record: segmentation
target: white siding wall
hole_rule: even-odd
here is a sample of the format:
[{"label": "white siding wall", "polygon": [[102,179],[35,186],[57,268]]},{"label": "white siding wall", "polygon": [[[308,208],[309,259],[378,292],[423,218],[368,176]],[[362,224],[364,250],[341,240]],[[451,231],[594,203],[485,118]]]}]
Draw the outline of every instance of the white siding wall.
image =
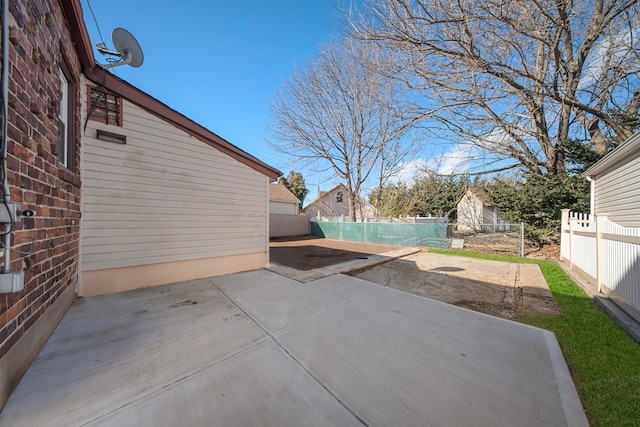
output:
[{"label": "white siding wall", "polygon": [[637,157],[624,164],[617,167],[610,172],[596,178],[595,195],[595,214],[601,214],[608,213],[610,220],[624,227],[640,227],[640,157]]},{"label": "white siding wall", "polygon": [[[109,126],[89,120],[84,136],[83,169],[82,253],[81,268],[85,271],[262,252],[267,251],[267,210],[268,178],[125,100],[124,105],[124,127]],[[95,139],[97,127],[127,136],[126,145]]]},{"label": "white siding wall", "polygon": [[277,201],[270,201],[270,214],[279,214],[298,215],[298,208],[296,203]]},{"label": "white siding wall", "polygon": [[301,236],[310,234],[309,216],[303,215],[277,214],[271,213],[270,216],[270,228],[269,226],[270,237]]},{"label": "white siding wall", "polygon": [[[484,214],[485,208],[481,200],[476,197],[473,193],[467,192],[457,207],[457,215],[458,229],[461,231],[477,231],[481,230],[484,219]],[[469,195],[472,199],[468,199]]]}]

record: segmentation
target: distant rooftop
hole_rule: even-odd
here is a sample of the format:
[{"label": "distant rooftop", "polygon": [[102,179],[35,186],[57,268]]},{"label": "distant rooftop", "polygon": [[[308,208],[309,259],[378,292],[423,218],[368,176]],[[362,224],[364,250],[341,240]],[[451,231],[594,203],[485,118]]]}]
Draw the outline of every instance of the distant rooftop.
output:
[{"label": "distant rooftop", "polygon": [[274,183],[269,186],[269,200],[274,201],[280,201],[293,202],[300,203],[300,200],[283,185],[278,183]]}]

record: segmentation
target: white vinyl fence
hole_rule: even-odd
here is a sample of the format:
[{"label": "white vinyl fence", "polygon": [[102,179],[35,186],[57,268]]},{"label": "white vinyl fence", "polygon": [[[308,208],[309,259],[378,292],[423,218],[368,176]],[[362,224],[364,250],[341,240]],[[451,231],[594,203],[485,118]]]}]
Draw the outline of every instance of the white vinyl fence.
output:
[{"label": "white vinyl fence", "polygon": [[609,220],[606,215],[597,215],[595,219],[586,214],[563,210],[562,215],[561,252],[561,259],[569,262],[570,268],[577,268],[592,278],[599,292],[607,293],[612,292],[630,305],[631,309],[640,311],[640,228],[629,228],[623,227]]}]

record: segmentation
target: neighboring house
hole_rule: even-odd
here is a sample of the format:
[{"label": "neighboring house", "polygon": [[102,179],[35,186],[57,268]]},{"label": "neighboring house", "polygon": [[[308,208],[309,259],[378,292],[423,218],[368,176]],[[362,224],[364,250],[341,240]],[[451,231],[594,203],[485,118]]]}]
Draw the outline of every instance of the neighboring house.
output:
[{"label": "neighboring house", "polygon": [[[349,220],[349,201],[348,190],[342,183],[327,192],[320,192],[319,197],[308,205],[302,210],[306,215],[320,219],[324,218],[335,219],[343,218]],[[356,221],[363,221],[363,218],[375,218],[377,214],[376,208],[360,197],[355,205],[356,213]]]},{"label": "neighboring house", "polygon": [[502,223],[498,209],[489,199],[484,190],[471,186],[457,204],[457,215],[458,231],[467,232],[495,231]]},{"label": "neighboring house", "polygon": [[281,214],[298,215],[300,202],[293,193],[282,184],[276,183],[272,183],[269,187],[269,202],[270,214]]},{"label": "neighboring house", "polygon": [[582,176],[591,181],[591,214],[563,211],[562,219],[561,248],[561,260],[567,261],[569,268],[581,271],[596,286],[597,291],[605,294],[629,314],[640,320],[640,132],[634,135],[585,171]]},{"label": "neighboring house", "polygon": [[20,210],[34,209],[35,217],[22,217],[11,226],[10,271],[24,273],[24,290],[4,289],[0,299],[0,408],[77,295],[92,295],[145,287],[268,266],[268,185],[282,174],[145,93],[96,65],[79,0],[9,1],[8,27],[1,32],[9,39],[9,51],[1,53],[10,60],[8,80],[9,93],[6,174],[12,202],[18,203]]}]

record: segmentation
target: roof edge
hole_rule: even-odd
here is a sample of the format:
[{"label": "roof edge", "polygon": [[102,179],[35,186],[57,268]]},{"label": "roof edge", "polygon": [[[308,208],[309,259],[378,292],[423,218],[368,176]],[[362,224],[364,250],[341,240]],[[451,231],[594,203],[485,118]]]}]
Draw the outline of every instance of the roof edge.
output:
[{"label": "roof edge", "polygon": [[197,123],[150,95],[127,82],[115,76],[100,66],[95,66],[85,68],[85,74],[89,80],[118,94],[150,113],[160,117],[194,137],[216,149],[228,155],[241,163],[274,180],[282,176],[282,172],[244,151]]},{"label": "roof edge", "polygon": [[614,166],[625,160],[630,156],[640,152],[640,132],[637,132],[616,148],[586,170],[579,176],[592,178],[605,172]]},{"label": "roof edge", "polygon": [[[300,200],[283,184],[276,182],[270,184],[269,191],[269,201],[292,202],[296,202],[297,204],[301,204]],[[283,194],[272,194],[277,187],[278,191]],[[287,196],[285,197],[280,197],[280,195]]]},{"label": "roof edge", "polygon": [[88,32],[84,23],[82,6],[81,5],[80,0],[62,0],[61,2],[63,10],[67,20],[72,37],[76,46],[77,53],[80,59],[82,66],[86,68],[93,67],[95,63],[95,59]]}]

